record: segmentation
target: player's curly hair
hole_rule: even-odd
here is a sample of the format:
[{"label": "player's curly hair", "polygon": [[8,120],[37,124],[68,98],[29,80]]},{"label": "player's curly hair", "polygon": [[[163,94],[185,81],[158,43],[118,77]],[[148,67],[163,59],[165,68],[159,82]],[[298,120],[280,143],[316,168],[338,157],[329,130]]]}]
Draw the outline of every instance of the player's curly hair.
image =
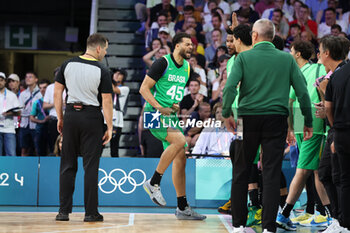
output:
[{"label": "player's curly hair", "polygon": [[187,38],[191,39],[191,36],[188,34],[184,32],[178,32],[180,33],[176,33],[172,41],[172,43],[174,47],[174,49],[176,45],[180,43],[182,43],[183,38]]}]

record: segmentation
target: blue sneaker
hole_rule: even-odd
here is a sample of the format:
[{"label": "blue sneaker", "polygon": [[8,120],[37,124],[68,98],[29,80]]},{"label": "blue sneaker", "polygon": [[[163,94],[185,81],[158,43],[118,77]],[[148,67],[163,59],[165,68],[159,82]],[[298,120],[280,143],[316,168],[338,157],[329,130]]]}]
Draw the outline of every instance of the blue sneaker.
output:
[{"label": "blue sneaker", "polygon": [[310,219],[300,222],[301,227],[302,226],[311,227],[328,227],[331,223],[332,219],[326,216],[320,215],[315,215],[310,218]]},{"label": "blue sneaker", "polygon": [[296,226],[294,225],[293,224],[290,219],[285,217],[285,216],[280,213],[279,212],[276,220],[276,222],[278,227],[288,231],[296,231]]}]

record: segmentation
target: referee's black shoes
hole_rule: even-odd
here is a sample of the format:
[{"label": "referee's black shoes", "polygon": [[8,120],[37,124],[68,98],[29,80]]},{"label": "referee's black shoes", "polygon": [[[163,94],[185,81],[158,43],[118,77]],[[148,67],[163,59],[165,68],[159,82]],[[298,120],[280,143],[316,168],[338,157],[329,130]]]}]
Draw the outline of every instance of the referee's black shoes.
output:
[{"label": "referee's black shoes", "polygon": [[56,217],[56,221],[69,221],[69,214],[67,213],[59,212]]},{"label": "referee's black shoes", "polygon": [[104,220],[103,216],[101,214],[97,213],[98,214],[90,215],[85,215],[84,220],[84,222],[99,222]]}]

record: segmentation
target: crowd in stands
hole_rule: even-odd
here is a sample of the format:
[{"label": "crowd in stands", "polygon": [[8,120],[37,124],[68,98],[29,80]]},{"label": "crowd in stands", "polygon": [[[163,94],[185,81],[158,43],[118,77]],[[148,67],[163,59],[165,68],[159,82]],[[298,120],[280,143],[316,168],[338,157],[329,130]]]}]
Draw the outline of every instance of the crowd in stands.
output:
[{"label": "crowd in stands", "polygon": [[[50,152],[53,153],[54,146],[58,133],[53,138],[48,129],[49,123],[54,118],[48,113],[53,105],[49,108],[45,108],[44,104],[44,96],[48,95],[47,89],[51,82],[45,79],[39,80],[37,76],[34,72],[30,71],[26,73],[24,80],[21,81],[17,74],[10,74],[7,78],[4,73],[0,72],[0,81],[1,79],[0,91],[1,113],[2,111],[0,133],[1,134],[0,141],[1,145],[0,149],[2,155],[13,156],[19,155],[24,156],[32,155],[45,156]],[[53,96],[53,88],[51,93]]]},{"label": "crowd in stands", "polygon": [[[16,74],[11,74],[7,77],[5,73],[0,72],[0,101],[2,116],[1,115],[0,138],[0,145],[1,155],[12,156],[41,156],[54,155],[59,156],[60,144],[62,140],[57,131],[57,115],[55,110],[53,97],[54,93],[54,84],[46,79],[39,79],[37,74],[32,71],[27,71],[23,80]],[[54,72],[54,76],[59,70],[58,67]]]},{"label": "crowd in stands", "polygon": [[[269,18],[276,26],[276,47],[290,53],[292,43],[299,40],[311,42],[314,46],[314,52],[311,57],[311,61],[317,61],[317,55],[320,38],[329,34],[340,37],[349,37],[350,29],[350,2],[346,0],[241,0],[234,1],[214,0],[147,0],[145,4],[141,2],[135,5],[136,14],[141,23],[141,27],[135,32],[140,36],[144,36],[147,53],[143,57],[147,71],[154,61],[172,51],[172,38],[176,32],[185,32],[191,35],[193,46],[193,53],[189,61],[192,70],[191,79],[188,83],[184,97],[180,104],[180,118],[185,121],[213,119],[218,118],[216,110],[221,108],[222,94],[229,73],[227,64],[231,58],[241,52],[239,43],[250,47],[249,43],[232,35],[232,12],[236,15],[237,24],[251,26],[257,20],[261,18]],[[53,104],[53,93],[54,85],[47,80],[39,79],[35,73],[30,71],[26,73],[25,78],[21,80],[16,74],[6,75],[0,72],[0,82],[5,81],[5,86],[0,92],[0,107],[3,113],[0,122],[0,144],[3,155],[41,155],[55,155],[60,151],[57,145],[62,141],[56,129],[57,117]],[[123,118],[129,89],[123,85],[123,81],[127,75],[124,71],[114,70],[113,82],[115,95],[114,102],[115,109],[114,118],[114,137],[111,143],[111,156],[118,156],[119,139],[123,125]],[[138,126],[138,132],[141,155],[146,156],[159,156],[162,151],[161,143],[154,139],[147,129],[143,129],[143,117],[141,113]],[[194,149],[204,127],[198,128],[184,128],[185,134],[190,151],[203,152],[203,150]],[[225,154],[228,149],[226,148],[216,154]],[[225,135],[216,134],[221,141]],[[206,152],[213,151],[213,148],[208,148]]]},{"label": "crowd in stands", "polygon": [[[144,57],[154,61],[160,56],[159,51],[163,48],[164,52],[171,48],[171,32],[183,31],[191,35],[194,51],[189,61],[193,70],[183,99],[180,103],[180,116],[182,120],[204,121],[211,118],[222,122],[222,92],[229,76],[235,59],[239,54],[252,49],[252,37],[260,32],[252,31],[252,25],[261,18],[271,20],[275,27],[275,36],[273,43],[276,48],[291,54],[306,79],[308,92],[315,106],[310,106],[313,112],[314,126],[313,140],[321,140],[313,145],[317,154],[303,145],[301,125],[304,126],[303,119],[299,117],[300,108],[295,99],[293,89],[290,94],[290,108],[294,111],[289,124],[296,138],[293,143],[286,144],[285,152],[290,158],[292,166],[297,166],[297,171],[288,192],[283,172],[280,187],[280,205],[282,209],[276,220],[278,226],[286,230],[296,230],[296,225],[330,227],[324,232],[350,232],[331,230],[339,228],[339,222],[344,226],[349,226],[348,215],[340,216],[345,205],[339,206],[337,198],[340,192],[337,181],[328,182],[330,168],[323,165],[331,163],[327,159],[327,154],[337,155],[334,149],[323,152],[320,160],[319,152],[323,146],[323,139],[327,133],[324,107],[325,91],[329,78],[336,68],[330,68],[329,64],[335,60],[344,65],[349,60],[350,12],[350,0],[239,0],[235,1],[213,0],[204,1],[190,0],[172,2],[165,0],[160,2],[152,1],[153,5],[145,5],[144,23],[136,34],[145,35],[147,53]],[[186,151],[194,156],[208,155],[215,156],[230,155],[232,162],[236,152],[232,145],[237,146],[240,140],[230,143],[240,136],[231,134],[225,127],[200,127],[196,125],[184,128],[187,145]],[[259,199],[258,175],[263,168],[260,161],[264,151],[260,150],[257,154],[249,181],[249,204],[247,226],[256,225],[261,221],[261,203]],[[307,206],[305,212],[298,216],[290,217],[291,212],[304,186],[307,191]],[[231,213],[231,199],[224,205],[218,208],[221,213]],[[153,51],[153,44],[148,43],[156,39],[161,42],[157,51]],[[235,118],[236,114],[238,96],[232,106]],[[326,50],[337,51],[337,55],[325,55]],[[158,18],[167,16],[167,23]],[[164,35],[164,27],[168,28],[168,34]],[[326,45],[332,40],[332,48]],[[249,66],[249,61],[244,60],[245,65]],[[332,192],[339,192],[334,196]],[[155,9],[159,10],[157,16]]]},{"label": "crowd in stands", "polygon": [[[8,156],[60,156],[63,138],[57,130],[57,114],[54,105],[54,83],[50,83],[48,79],[39,79],[37,73],[28,70],[22,82],[17,74],[11,74],[7,77],[5,73],[0,72],[0,110],[2,114],[0,117],[0,154]],[[123,85],[128,73],[122,69],[112,69],[111,74],[113,89],[113,136],[110,142],[110,153],[111,157],[119,157],[118,153],[121,130],[124,125],[123,116],[126,111],[127,101],[129,93],[129,87]],[[59,70],[59,67],[54,70],[54,78]],[[62,98],[65,99],[67,93],[64,90]]]},{"label": "crowd in stands", "polygon": [[[189,60],[193,72],[183,99],[180,104],[181,120],[215,118],[215,113],[211,114],[214,109],[214,105],[222,102],[222,92],[228,76],[227,63],[231,57],[239,53],[239,49],[228,45],[232,28],[232,13],[235,13],[238,24],[252,26],[255,21],[262,18],[269,19],[274,23],[277,35],[274,43],[276,47],[290,53],[292,43],[296,41],[309,41],[314,45],[314,52],[310,60],[316,62],[319,43],[322,37],[329,34],[336,36],[348,37],[350,32],[350,2],[345,0],[239,0],[235,1],[213,0],[180,0],[176,1],[164,0],[153,0],[146,3],[138,3],[135,7],[136,13],[142,25],[136,33],[141,36],[145,36],[145,47],[147,51],[143,58],[146,67],[150,67],[155,60],[162,56],[171,52],[172,48],[171,40],[175,32],[185,32],[191,35],[193,46],[193,54]],[[184,129],[190,151],[195,148],[202,129]],[[197,146],[195,153],[199,151]],[[237,41],[238,37],[233,38]]]}]

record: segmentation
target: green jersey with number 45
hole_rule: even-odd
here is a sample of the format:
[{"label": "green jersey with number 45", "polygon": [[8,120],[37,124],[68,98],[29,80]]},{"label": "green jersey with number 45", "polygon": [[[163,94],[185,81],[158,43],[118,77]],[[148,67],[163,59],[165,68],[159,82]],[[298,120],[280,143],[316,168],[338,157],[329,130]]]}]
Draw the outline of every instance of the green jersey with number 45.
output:
[{"label": "green jersey with number 45", "polygon": [[[172,59],[170,54],[164,56],[167,62],[167,67],[162,76],[151,90],[151,92],[155,98],[162,107],[171,107],[175,103],[179,103],[183,99],[184,95],[184,91],[185,87],[190,75],[190,68],[189,64],[185,59],[181,67],[177,68]],[[150,107],[149,103],[146,104]]]}]

